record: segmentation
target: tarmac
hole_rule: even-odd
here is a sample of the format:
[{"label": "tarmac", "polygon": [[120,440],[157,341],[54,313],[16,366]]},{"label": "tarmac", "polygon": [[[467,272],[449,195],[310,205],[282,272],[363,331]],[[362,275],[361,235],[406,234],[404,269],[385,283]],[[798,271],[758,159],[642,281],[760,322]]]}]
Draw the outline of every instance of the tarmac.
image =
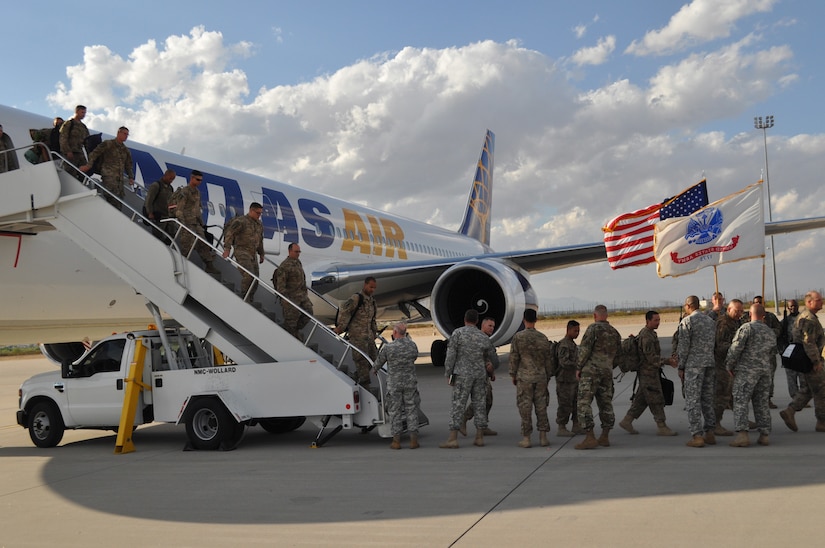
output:
[{"label": "tarmac", "polygon": [[[610,434],[611,447],[585,451],[573,450],[582,437],[556,437],[554,381],[551,385],[550,447],[543,447],[521,448],[515,393],[503,359],[495,384],[490,426],[500,434],[485,438],[485,447],[472,446],[473,426],[457,451],[437,448],[447,437],[450,391],[442,372],[422,359],[418,371],[422,407],[431,423],[421,430],[421,449],[389,450],[389,440],[344,430],[319,449],[309,447],[318,431],[309,423],[289,434],[271,435],[259,427],[249,429],[237,450],[226,452],[184,451],[184,426],[159,424],[142,426],[134,433],[135,453],[114,455],[115,435],[111,432],[67,431],[59,447],[39,450],[32,444],[26,430],[16,425],[17,389],[24,378],[55,367],[42,357],[0,360],[0,546],[356,546],[767,546],[816,544],[825,496],[825,434],[816,433],[812,408],[797,414],[799,433],[790,432],[774,409],[770,447],[729,448],[730,438],[719,437],[717,445],[690,449],[686,414],[675,369],[665,369],[678,388],[673,406],[666,408],[669,426],[680,433],[674,437],[656,437],[656,425],[648,411],[634,423],[640,435],[629,435],[617,426]],[[634,377],[630,374],[615,384],[614,404],[617,424],[629,409]],[[789,401],[783,369],[777,370],[775,401],[782,409]],[[659,331],[664,353],[668,355],[675,324],[663,323]],[[732,429],[732,413],[727,410],[721,423]],[[422,352],[430,348],[426,337],[417,341]],[[623,336],[642,326],[621,327]]]}]

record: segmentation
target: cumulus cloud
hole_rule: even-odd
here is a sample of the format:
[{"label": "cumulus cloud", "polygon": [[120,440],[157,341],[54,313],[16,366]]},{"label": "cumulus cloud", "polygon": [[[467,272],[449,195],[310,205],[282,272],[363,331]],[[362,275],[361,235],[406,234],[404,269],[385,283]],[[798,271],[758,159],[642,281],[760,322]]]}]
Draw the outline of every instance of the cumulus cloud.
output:
[{"label": "cumulus cloud", "polygon": [[612,35],[599,39],[596,46],[581,49],[574,53],[571,59],[577,66],[588,65],[600,65],[606,62],[615,49],[616,43],[616,37]]},{"label": "cumulus cloud", "polygon": [[754,13],[770,11],[778,0],[727,0],[723,2],[716,0],[694,0],[690,4],[686,4],[673,16],[665,27],[649,32],[639,41],[633,41],[624,52],[639,56],[652,55],[662,55],[680,51],[686,48],[729,36],[732,28],[741,19]]},{"label": "cumulus cloud", "polygon": [[[254,44],[226,42],[221,33],[196,26],[188,35],[171,37],[160,43],[148,41],[123,58],[102,45],[86,47],[82,64],[67,69],[68,82],[59,84],[50,101],[69,111],[78,101],[89,106],[88,125],[111,133],[121,124],[131,128],[131,139],[176,151],[184,147],[189,155],[454,229],[459,225],[487,127],[497,135],[493,196],[493,246],[499,250],[526,249],[600,241],[603,223],[618,214],[663,200],[707,175],[712,200],[720,198],[756,180],[764,159],[761,133],[733,135],[697,130],[722,116],[737,116],[776,93],[780,82],[794,82],[793,52],[785,46],[764,46],[748,36],[704,54],[691,54],[661,66],[648,80],[614,79],[592,89],[579,89],[559,67],[561,62],[514,42],[485,41],[441,49],[408,47],[362,60],[306,82],[265,87],[251,93],[239,61],[256,52]],[[825,152],[825,137],[819,135],[775,136],[768,142],[772,151],[781,151],[782,162],[771,163],[771,182],[777,181],[774,218],[796,218],[816,214],[825,203],[820,164]],[[659,295],[678,293],[677,287],[707,279],[697,275],[672,283],[658,283],[654,269],[633,269],[633,274],[617,274],[598,264],[571,278],[605,292],[622,291],[622,284],[637,279]],[[784,235],[776,240],[790,261],[806,250],[807,239]],[[745,260],[725,272],[747,271],[758,279],[762,268]],[[559,279],[536,278],[535,283],[555,293]],[[731,24],[749,10],[735,1],[739,15],[727,17]],[[615,48],[615,40],[602,39],[603,52]],[[773,4],[764,0],[754,4],[766,10]],[[812,206],[802,210],[797,195]]]}]

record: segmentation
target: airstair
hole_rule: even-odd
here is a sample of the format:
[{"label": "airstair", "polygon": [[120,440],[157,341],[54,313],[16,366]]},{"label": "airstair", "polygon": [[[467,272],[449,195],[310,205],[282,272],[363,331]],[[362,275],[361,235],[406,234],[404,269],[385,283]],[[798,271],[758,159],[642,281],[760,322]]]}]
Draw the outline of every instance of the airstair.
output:
[{"label": "airstair", "polygon": [[[112,196],[97,179],[87,177],[81,182],[63,168],[69,162],[52,152],[54,160],[37,164],[21,161],[20,169],[0,174],[3,199],[0,203],[0,230],[35,236],[43,230],[59,230],[147,299],[150,310],[157,307],[199,337],[210,342],[238,365],[249,363],[277,366],[279,362],[305,362],[314,370],[303,379],[312,379],[312,387],[300,386],[305,380],[295,378],[295,390],[313,392],[313,400],[323,399],[326,392],[333,401],[343,386],[351,392],[358,387],[361,412],[353,417],[353,426],[369,429],[377,427],[381,436],[390,436],[383,401],[385,375],[379,375],[376,388],[371,391],[357,385],[353,354],[359,351],[310,314],[300,341],[282,328],[283,315],[280,303],[289,301],[265,281],[258,278],[254,297],[247,302],[235,292],[233,280],[239,282],[238,264],[230,259],[222,259],[220,249],[201,239],[215,254],[214,265],[222,272],[220,276],[208,274],[201,267],[196,253],[183,254],[175,238],[162,234],[160,238],[152,234],[150,221],[141,215],[142,199],[129,191],[119,210],[102,198]],[[283,416],[316,415],[308,408],[286,411]],[[320,413],[318,421],[322,434],[331,418]],[[172,219],[176,233],[189,229]],[[359,422],[359,415],[370,420]]]}]

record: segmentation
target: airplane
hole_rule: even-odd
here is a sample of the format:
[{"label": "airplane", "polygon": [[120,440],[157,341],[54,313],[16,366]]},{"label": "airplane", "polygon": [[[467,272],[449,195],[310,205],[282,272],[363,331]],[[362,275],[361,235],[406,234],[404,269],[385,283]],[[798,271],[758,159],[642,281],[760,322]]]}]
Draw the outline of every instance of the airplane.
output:
[{"label": "airplane", "polygon": [[[495,346],[505,345],[520,328],[524,308],[538,308],[538,300],[529,276],[569,267],[606,261],[604,242],[531,250],[496,252],[490,246],[495,136],[487,130],[460,228],[456,232],[304,189],[127,140],[134,161],[137,197],[169,167],[178,174],[174,186],[184,185],[195,168],[205,175],[200,187],[205,223],[217,239],[229,218],[246,213],[253,200],[263,204],[264,244],[267,260],[261,267],[261,279],[268,279],[292,241],[303,246],[302,262],[317,298],[339,304],[360,289],[366,276],[376,277],[378,287],[374,297],[385,318],[430,319],[445,338],[462,325],[465,310],[472,308],[495,319],[498,327],[491,337]],[[30,232],[0,223],[0,345],[39,343],[47,354],[51,345],[104,338],[114,332],[144,328],[150,320],[144,298],[59,231]],[[51,127],[51,119],[0,105],[0,122],[17,147],[30,143],[31,130]],[[766,235],[824,227],[825,217],[766,223]],[[444,356],[444,341],[435,341],[432,351]]]}]

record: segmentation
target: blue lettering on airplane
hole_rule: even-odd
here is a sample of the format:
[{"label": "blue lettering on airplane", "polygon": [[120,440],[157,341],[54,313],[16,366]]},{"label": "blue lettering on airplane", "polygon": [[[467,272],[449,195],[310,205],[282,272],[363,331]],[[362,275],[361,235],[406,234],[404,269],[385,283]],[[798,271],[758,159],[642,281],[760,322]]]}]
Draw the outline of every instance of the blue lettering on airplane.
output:
[{"label": "blue lettering on airplane", "polygon": [[295,243],[299,243],[298,227],[294,212],[290,203],[286,197],[282,192],[266,188],[262,188],[262,193],[265,197],[272,204],[278,225],[280,226],[283,233],[284,242]]},{"label": "blue lettering on airplane", "polygon": [[334,227],[332,222],[320,214],[325,214],[329,215],[331,212],[328,207],[321,203],[310,199],[299,199],[298,202],[299,209],[303,217],[313,228],[302,228],[302,236],[307,245],[316,248],[326,248],[331,246],[334,241]]}]

